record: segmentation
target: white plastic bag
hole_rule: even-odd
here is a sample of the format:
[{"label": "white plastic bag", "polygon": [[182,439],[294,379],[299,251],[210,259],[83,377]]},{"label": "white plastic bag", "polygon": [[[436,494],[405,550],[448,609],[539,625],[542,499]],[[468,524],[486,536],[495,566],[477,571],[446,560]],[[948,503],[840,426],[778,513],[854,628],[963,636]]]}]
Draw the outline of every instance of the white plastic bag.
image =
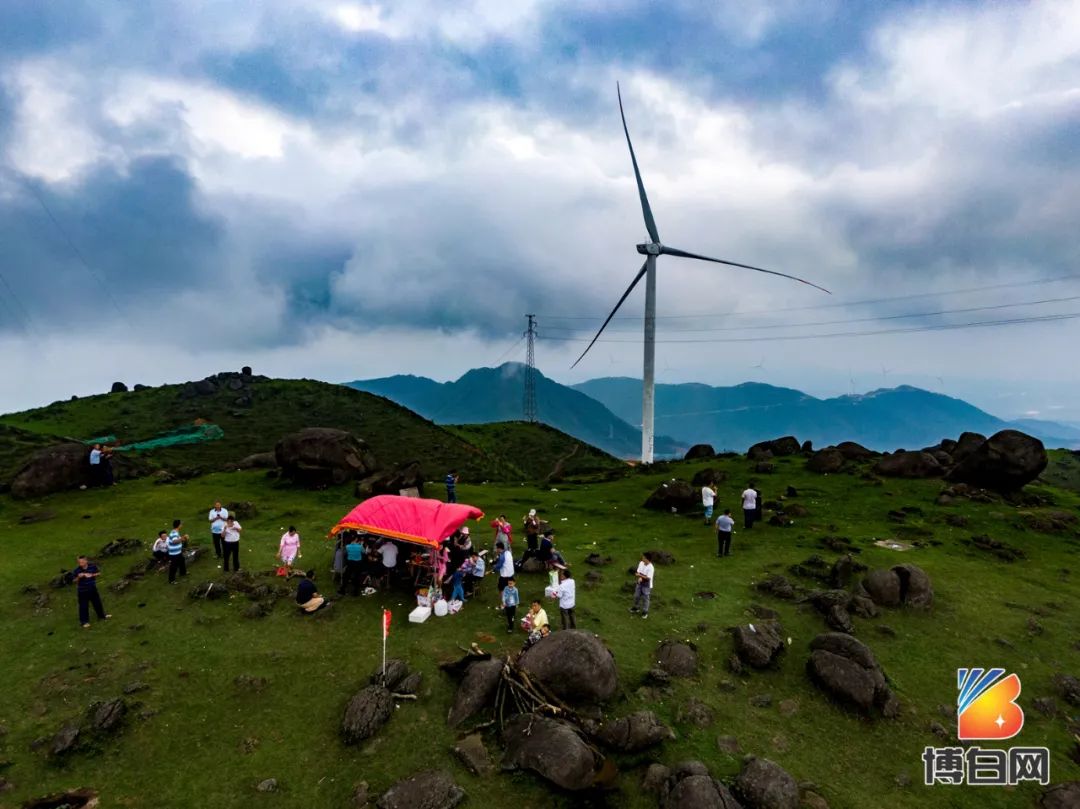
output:
[{"label": "white plastic bag", "polygon": [[463,606],[463,601],[456,599],[447,602],[447,609],[449,614],[456,614],[461,610]]},{"label": "white plastic bag", "polygon": [[434,602],[433,610],[436,617],[445,617],[448,613],[448,606],[445,599],[440,598]]}]

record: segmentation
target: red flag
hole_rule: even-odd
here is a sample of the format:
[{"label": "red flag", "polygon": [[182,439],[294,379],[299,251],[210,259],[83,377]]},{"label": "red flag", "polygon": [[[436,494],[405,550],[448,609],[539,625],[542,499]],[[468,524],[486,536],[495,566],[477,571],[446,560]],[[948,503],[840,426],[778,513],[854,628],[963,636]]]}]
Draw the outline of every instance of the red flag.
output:
[{"label": "red flag", "polygon": [[385,640],[388,636],[391,623],[391,611],[384,608],[383,613],[383,636]]}]

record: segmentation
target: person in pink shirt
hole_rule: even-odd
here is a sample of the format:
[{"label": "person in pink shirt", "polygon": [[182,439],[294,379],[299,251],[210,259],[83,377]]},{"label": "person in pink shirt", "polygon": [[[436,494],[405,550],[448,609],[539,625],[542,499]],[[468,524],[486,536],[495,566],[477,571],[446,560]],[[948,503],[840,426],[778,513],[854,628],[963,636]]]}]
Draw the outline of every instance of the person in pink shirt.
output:
[{"label": "person in pink shirt", "polygon": [[300,546],[300,538],[294,526],[290,526],[288,530],[281,538],[279,546],[279,557],[290,573],[292,572],[292,567],[299,554]]}]

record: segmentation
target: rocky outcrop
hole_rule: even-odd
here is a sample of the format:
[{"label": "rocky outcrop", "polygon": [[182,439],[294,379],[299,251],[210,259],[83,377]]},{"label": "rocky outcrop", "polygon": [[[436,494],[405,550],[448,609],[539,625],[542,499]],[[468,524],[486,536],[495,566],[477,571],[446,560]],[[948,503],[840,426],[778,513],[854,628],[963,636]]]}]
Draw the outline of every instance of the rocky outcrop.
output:
[{"label": "rocky outcrop", "polygon": [[1016,430],[1003,430],[990,437],[966,454],[948,474],[949,480],[1002,492],[1014,491],[1036,479],[1047,466],[1048,457],[1043,443],[1038,439]]},{"label": "rocky outcrop", "polygon": [[[11,493],[13,497],[23,499],[40,497],[62,491],[93,486],[96,481],[92,478],[89,460],[90,448],[79,442],[70,442],[47,447],[37,451],[16,473],[11,483]],[[146,471],[144,465],[128,457],[118,455],[113,457],[112,464],[116,479],[136,476]]]},{"label": "rocky outcrop", "polygon": [[933,605],[933,589],[929,575],[919,567],[913,564],[896,565],[890,569],[877,569],[869,571],[860,582],[860,594],[866,594],[877,606],[892,607],[907,606],[924,609]]},{"label": "rocky outcrop", "polygon": [[522,769],[531,771],[561,788],[573,791],[585,790],[593,786],[604,760],[587,742],[579,729],[565,721],[531,714],[520,714],[507,723],[503,732],[505,751],[502,764],[504,769]]},{"label": "rocky outcrop", "polygon": [[413,775],[397,783],[381,796],[376,803],[377,809],[453,809],[466,798],[466,791],[458,786],[449,773],[439,770],[428,770]]},{"label": "rocky outcrop", "polygon": [[674,732],[660,721],[653,711],[642,711],[614,720],[604,722],[594,736],[607,747],[618,752],[626,753],[637,752],[675,738]]},{"label": "rocky outcrop", "polygon": [[889,718],[899,715],[899,704],[886,683],[884,674],[870,649],[850,635],[837,632],[820,634],[810,643],[811,653],[807,665],[807,671],[812,681],[836,702],[866,715],[879,714]]},{"label": "rocky outcrop", "polygon": [[777,764],[767,759],[754,757],[748,760],[734,782],[734,791],[749,809],[800,809],[800,791],[798,783],[789,773]]},{"label": "rocky outcrop", "polygon": [[737,626],[732,631],[735,653],[742,663],[756,669],[763,669],[775,665],[785,648],[782,625],[776,621],[764,620],[756,623]]},{"label": "rocky outcrop", "polygon": [[371,475],[358,482],[355,489],[356,498],[364,499],[374,496],[387,494],[392,495],[398,495],[402,490],[415,489],[423,497],[424,481],[424,474],[420,465],[419,461],[412,461],[397,466],[390,470]]},{"label": "rocky outcrop", "polygon": [[481,711],[490,706],[495,697],[504,664],[502,660],[492,659],[473,662],[467,668],[455,695],[454,702],[448,714],[447,722],[450,727],[458,727]]},{"label": "rocky outcrop", "polygon": [[899,451],[883,456],[875,465],[873,469],[874,473],[886,477],[894,477],[915,479],[936,477],[943,474],[944,470],[939,462],[929,453],[918,451]]},{"label": "rocky outcrop", "polygon": [[710,444],[696,444],[689,449],[684,456],[684,460],[695,460],[715,457],[715,450]]},{"label": "rocky outcrop", "polygon": [[767,460],[774,457],[783,457],[799,454],[802,446],[794,436],[786,436],[779,438],[760,442],[750,446],[746,456],[751,460]]},{"label": "rocky outcrop", "polygon": [[671,639],[666,639],[660,643],[656,653],[656,662],[658,666],[672,676],[679,677],[692,677],[696,675],[698,670],[698,656],[696,646],[688,642]]},{"label": "rocky outcrop", "polygon": [[281,438],[275,448],[275,459],[284,476],[303,485],[315,487],[343,483],[349,480],[364,478],[376,469],[376,460],[365,442],[349,432],[330,428],[307,428]]},{"label": "rocky outcrop", "polygon": [[838,449],[829,447],[821,450],[813,454],[806,462],[806,470],[820,474],[831,474],[836,473],[842,470],[847,460],[844,456]]},{"label": "rocky outcrop", "polygon": [[658,486],[644,503],[644,507],[651,510],[673,513],[692,513],[701,509],[701,500],[700,487],[696,488],[684,480],[678,479],[673,479]]},{"label": "rocky outcrop", "polygon": [[356,744],[373,736],[389,719],[393,713],[394,707],[392,696],[386,688],[376,685],[369,685],[353,696],[347,706],[341,725],[341,735],[346,745]]}]

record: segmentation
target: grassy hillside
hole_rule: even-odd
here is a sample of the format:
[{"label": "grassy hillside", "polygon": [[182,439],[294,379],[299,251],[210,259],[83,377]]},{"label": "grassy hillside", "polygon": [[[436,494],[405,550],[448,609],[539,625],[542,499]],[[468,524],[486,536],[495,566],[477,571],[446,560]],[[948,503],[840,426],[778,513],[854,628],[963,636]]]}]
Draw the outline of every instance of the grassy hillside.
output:
[{"label": "grassy hillside", "polygon": [[[558,528],[558,544],[584,580],[583,558],[593,550],[614,558],[596,588],[579,587],[579,626],[598,632],[615,652],[623,692],[608,715],[653,708],[678,736],[646,755],[618,757],[620,773],[606,805],[650,809],[657,801],[637,788],[647,763],[700,759],[724,780],[735,776],[744,753],[767,756],[818,788],[832,809],[1033,807],[1039,788],[923,787],[920,756],[925,745],[955,745],[955,726],[942,709],[955,704],[955,668],[999,664],[1021,675],[1027,724],[1016,744],[1049,746],[1053,782],[1080,778],[1065,717],[1076,712],[1058,697],[1054,716],[1033,709],[1033,700],[1055,694],[1054,674],[1080,674],[1076,615],[1080,614],[1080,544],[1074,531],[1047,534],[1027,527],[1031,510],[1002,503],[934,506],[938,481],[868,481],[854,475],[808,475],[798,459],[778,459],[775,474],[760,478],[767,499],[794,485],[808,514],[786,528],[763,526],[736,534],[732,557],[715,559],[713,533],[696,519],[643,511],[639,506],[667,474],[689,477],[706,463],[674,464],[663,472],[630,475],[610,483],[545,487],[462,483],[461,500],[516,516],[534,506]],[[349,807],[355,782],[367,781],[376,796],[396,780],[431,766],[445,767],[468,792],[470,806],[577,807],[577,797],[552,792],[529,774],[470,776],[449,753],[457,736],[444,725],[454,686],[435,666],[475,640],[495,652],[516,651],[522,638],[503,634],[492,583],[458,615],[411,626],[404,619],[413,601],[409,590],[340,602],[325,616],[305,620],[283,601],[264,619],[245,618],[246,598],[192,602],[186,594],[190,583],[221,578],[212,561],[194,564],[188,584],[170,588],[159,576],[136,582],[119,595],[109,588],[134,563],[132,557],[103,561],[102,590],[113,620],[84,631],[76,624],[74,593],[43,587],[59,567],[119,536],[148,538],[174,516],[186,517],[197,539],[208,504],[215,498],[253,501],[260,514],[245,522],[244,565],[269,570],[282,525],[295,522],[305,539],[303,562],[326,570],[330,548],[320,535],[353,504],[349,489],[313,493],[274,488],[259,473],[214,474],[169,487],[136,480],[107,491],[71,492],[36,503],[16,503],[0,495],[0,673],[3,777],[16,786],[0,796],[0,805],[13,807],[32,796],[77,785],[101,789],[104,807]],[[775,600],[753,589],[753,583],[818,553],[830,562],[837,555],[821,543],[830,534],[849,538],[861,562],[876,567],[914,561],[932,576],[937,599],[931,611],[886,610],[877,620],[855,619],[855,634],[873,648],[904,708],[896,720],[862,720],[834,706],[809,684],[804,668],[810,640],[826,626],[810,607]],[[403,704],[376,738],[359,747],[343,747],[337,731],[345,704],[379,662],[379,610],[394,612],[389,653],[407,659],[425,678],[419,701]],[[33,748],[96,699],[112,698],[138,682],[125,731],[58,765]],[[726,669],[732,643],[724,628],[751,620],[754,603],[776,609],[792,642],[778,670],[735,676]],[[702,672],[656,698],[639,689],[658,640],[688,638],[700,648]],[[627,571],[645,548],[666,548],[678,561],[657,571],[653,611],[647,622],[628,615]],[[1024,551],[1026,559],[1008,564],[963,543],[984,532]],[[711,462],[729,473],[720,502],[734,506],[750,466],[743,458]],[[1079,511],[1080,495],[1048,487],[1028,487],[1056,503],[1036,510]],[[716,721],[704,729],[678,718],[692,696],[710,705]],[[919,540],[922,546],[902,554],[873,544],[885,536]],[[543,576],[522,577],[523,600],[541,595]],[[717,735],[734,735],[742,751],[734,755],[718,751]],[[923,510],[899,526],[887,514],[905,505]],[[47,510],[56,516],[45,522],[19,524],[22,513]],[[270,776],[281,782],[278,793],[258,794],[255,785]],[[27,584],[42,585],[48,603],[20,591]],[[497,759],[500,743],[489,730],[486,743]],[[942,723],[949,738],[935,736],[931,723]],[[86,420],[79,434],[107,425]],[[758,708],[750,700],[766,695],[772,703]],[[57,419],[48,429],[69,432]]]},{"label": "grassy hillside", "polygon": [[[192,424],[197,418],[215,423],[224,430],[224,439],[149,451],[144,456],[165,468],[208,471],[219,471],[253,453],[270,451],[281,436],[304,427],[335,427],[353,432],[368,442],[382,466],[419,459],[427,474],[440,479],[450,467],[459,469],[466,480],[499,478],[512,473],[512,468],[459,437],[389,400],[342,386],[307,380],[277,380],[256,377],[249,386],[250,406],[239,406],[237,392],[224,386],[211,395],[185,396],[185,385],[171,385],[131,392],[106,394],[55,403],[42,408],[0,416],[0,423],[34,434],[84,439],[113,434],[122,444],[149,439],[169,429]],[[0,445],[5,447],[0,458],[0,479],[10,475],[17,461],[29,454],[0,436]],[[21,440],[27,450],[33,444]]]},{"label": "grassy hillside", "polygon": [[573,437],[545,424],[521,422],[503,422],[488,424],[447,426],[449,431],[489,454],[500,458],[518,470],[522,480],[541,482],[551,476],[558,478],[578,476],[628,468],[624,462]]}]

